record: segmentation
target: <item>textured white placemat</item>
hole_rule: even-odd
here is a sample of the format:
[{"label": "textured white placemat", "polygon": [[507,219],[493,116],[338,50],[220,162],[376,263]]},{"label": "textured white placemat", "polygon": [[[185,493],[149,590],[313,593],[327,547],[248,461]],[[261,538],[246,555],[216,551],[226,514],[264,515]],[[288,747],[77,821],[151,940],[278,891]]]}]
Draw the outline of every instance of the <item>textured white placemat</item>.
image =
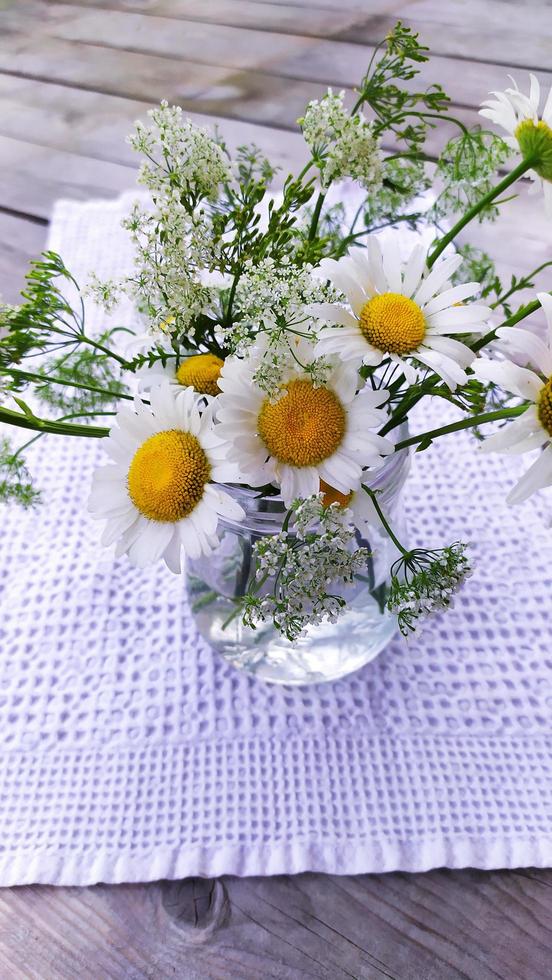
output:
[{"label": "textured white placemat", "polygon": [[[433,622],[415,642],[396,641],[373,663],[342,682],[299,690],[266,686],[229,668],[199,640],[190,617],[183,582],[161,566],[142,572],[101,550],[98,525],[87,517],[85,506],[91,472],[103,449],[96,442],[53,437],[34,446],[29,460],[45,497],[43,506],[31,513],[8,507],[1,512],[0,719],[0,883],[42,882],[77,885],[195,875],[292,873],[306,870],[346,873],[470,865],[484,868],[552,864],[552,655],[550,613],[552,554],[549,498],[535,499],[513,511],[503,502],[519,463],[478,456],[469,435],[445,438],[416,459],[406,498],[415,538],[433,546],[460,538],[473,541],[478,567],[453,611]],[[124,202],[60,203],[55,212],[50,241],[80,280],[94,267],[103,276],[118,274],[128,260],[126,236],[118,228]]]}]

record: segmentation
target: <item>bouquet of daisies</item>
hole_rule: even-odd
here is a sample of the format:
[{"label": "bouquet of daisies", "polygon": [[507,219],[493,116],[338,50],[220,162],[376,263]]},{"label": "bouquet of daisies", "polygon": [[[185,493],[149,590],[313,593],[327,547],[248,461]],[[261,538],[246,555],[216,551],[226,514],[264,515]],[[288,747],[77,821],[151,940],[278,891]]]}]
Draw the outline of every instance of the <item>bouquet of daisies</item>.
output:
[{"label": "bouquet of daisies", "polygon": [[[79,288],[58,254],[46,253],[32,265],[20,306],[0,310],[0,421],[31,431],[30,443],[46,435],[103,438],[108,461],[95,472],[88,508],[106,524],[101,541],[140,566],[162,560],[177,574],[184,559],[209,555],[217,546],[220,522],[244,520],[233,486],[280,498],[288,512],[279,535],[256,542],[254,584],[277,572],[278,600],[253,586],[240,598],[237,612],[250,627],[268,616],[292,640],[306,626],[341,613],[333,585],[353,580],[367,560],[358,529],[375,526],[392,540],[398,555],[391,568],[386,602],[407,634],[422,616],[446,605],[471,568],[461,541],[438,550],[408,549],[398,536],[370,479],[392,454],[413,445],[419,452],[456,429],[471,428],[480,440],[486,423],[498,423],[482,449],[513,452],[542,450],[508,498],[514,503],[552,482],[552,297],[544,292],[516,307],[516,293],[532,286],[531,276],[503,286],[488,255],[456,240],[469,222],[498,218],[501,198],[523,177],[532,178],[552,211],[552,97],[540,115],[538,82],[531,76],[529,95],[510,87],[483,104],[481,115],[502,129],[504,137],[479,126],[469,129],[453,113],[441,87],[417,88],[418,65],[429,57],[415,36],[399,24],[375,51],[353,106],[333,92],[309,104],[299,122],[305,141],[305,167],[284,181],[256,146],[243,146],[232,156],[222,140],[182,118],[181,110],[162,103],[129,139],[142,160],[139,180],[148,192],[124,220],[137,256],[131,276],[104,282],[92,276],[84,292],[113,313],[124,294],[134,302],[136,330],[131,336],[116,325],[93,337],[87,330],[83,297],[67,300]],[[3,439],[0,493],[29,507],[39,499],[24,461],[24,447]],[[458,408],[460,418],[433,430],[411,434],[403,426],[420,400],[441,399]],[[427,136],[452,123],[458,131],[433,157],[427,150]],[[524,322],[542,307],[550,330],[545,338]],[[339,190],[354,181],[358,204],[352,214]],[[421,231],[406,247],[400,227]]]}]

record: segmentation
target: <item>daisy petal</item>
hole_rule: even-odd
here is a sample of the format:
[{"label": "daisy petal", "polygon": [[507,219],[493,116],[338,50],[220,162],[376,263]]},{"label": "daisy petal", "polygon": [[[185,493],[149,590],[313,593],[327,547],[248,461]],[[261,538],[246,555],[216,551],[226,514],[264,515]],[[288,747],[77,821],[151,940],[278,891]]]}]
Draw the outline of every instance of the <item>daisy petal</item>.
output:
[{"label": "daisy petal", "polygon": [[381,240],[382,264],[385,277],[387,281],[389,290],[396,293],[402,293],[402,264],[400,250],[397,235],[394,233],[387,236],[382,236]]},{"label": "daisy petal", "polygon": [[463,328],[463,332],[471,332],[475,326],[483,324],[492,315],[492,311],[489,306],[473,303],[465,306],[454,306],[428,316],[427,319],[428,326],[433,330],[434,328],[445,331],[451,329],[455,332],[462,332],[459,328]]},{"label": "daisy petal", "polygon": [[172,536],[163,554],[163,559],[169,570],[175,574],[180,574],[182,569],[181,556],[181,545],[180,536],[177,528],[175,528]]},{"label": "daisy petal", "polygon": [[537,490],[543,488],[552,484],[552,447],[549,447],[543,451],[537,459],[518,482],[507,497],[507,503],[512,504],[521,503]]},{"label": "daisy petal", "polygon": [[361,285],[347,270],[347,265],[344,269],[341,260],[327,259],[323,259],[320,264],[320,269],[327,277],[347,298],[354,312],[360,312],[367,299],[366,295]]},{"label": "daisy petal", "polygon": [[419,242],[413,249],[411,253],[405,269],[402,292],[408,297],[411,297],[414,292],[418,289],[422,275],[426,267],[427,248]]},{"label": "daisy petal", "polygon": [[390,290],[384,271],[380,245],[378,240],[374,235],[370,235],[367,240],[367,251],[374,284],[379,293],[384,293]]},{"label": "daisy petal", "polygon": [[425,338],[423,346],[429,348],[445,355],[453,359],[464,369],[468,367],[473,362],[475,355],[473,351],[466,345],[452,338],[448,337],[428,334]]},{"label": "daisy petal", "polygon": [[312,304],[307,307],[307,311],[312,313],[316,317],[337,325],[354,328],[358,330],[358,320],[348,311],[338,305],[327,303]]},{"label": "daisy petal", "polygon": [[532,371],[507,361],[494,361],[484,358],[478,358],[473,365],[474,374],[480,381],[489,381],[504,387],[508,391],[532,402],[536,402],[538,398],[543,385],[541,379]]},{"label": "daisy petal", "polygon": [[552,350],[552,295],[544,292],[537,293],[537,297],[545,314],[548,331],[548,347]]},{"label": "daisy petal", "polygon": [[531,405],[522,415],[502,427],[484,440],[481,444],[480,451],[485,453],[494,452],[501,452],[510,448],[525,440],[530,435],[534,434],[540,427],[535,407]]},{"label": "daisy petal", "polygon": [[[506,327],[497,330],[497,336],[501,342],[501,348],[513,350],[526,355],[528,360],[546,376],[552,375],[552,351],[541,339],[530,331],[522,328]],[[551,302],[550,308],[552,313],[552,296],[548,296]]]},{"label": "daisy petal", "polygon": [[459,267],[463,261],[461,255],[454,255],[447,258],[439,260],[422,282],[413,298],[418,305],[422,306],[434,296]]},{"label": "daisy petal", "polygon": [[129,560],[140,568],[155,562],[161,557],[173,534],[173,524],[149,521],[147,525],[133,542],[128,549]]},{"label": "daisy petal", "polygon": [[464,384],[467,379],[465,372],[452,358],[438,352],[430,350],[427,348],[419,348],[416,352],[416,357],[423,363],[430,367],[442,378],[450,389],[454,391],[458,385]]},{"label": "daisy petal", "polygon": [[426,317],[445,309],[470,297],[474,296],[480,288],[479,283],[475,282],[468,282],[450,288],[440,293],[428,302],[424,308],[424,313]]}]

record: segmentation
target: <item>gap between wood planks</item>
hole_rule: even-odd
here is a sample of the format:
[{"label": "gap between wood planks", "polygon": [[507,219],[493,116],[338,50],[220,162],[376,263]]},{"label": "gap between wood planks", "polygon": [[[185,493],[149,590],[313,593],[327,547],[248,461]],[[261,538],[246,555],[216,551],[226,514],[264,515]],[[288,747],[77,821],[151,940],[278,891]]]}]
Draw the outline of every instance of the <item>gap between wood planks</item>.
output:
[{"label": "gap between wood planks", "polygon": [[[293,80],[350,87],[358,83],[374,48],[369,44],[362,45],[339,39],[318,39],[272,31],[268,34],[236,26],[222,26],[121,10],[110,9],[108,18],[101,8],[51,3],[47,7],[30,0],[25,4],[3,13],[4,26],[14,36],[15,32],[37,39],[44,45],[48,38],[75,42],[102,48],[170,60],[183,59],[188,63],[208,66],[213,69],[223,67]],[[440,81],[451,93],[453,104],[469,108],[478,106],[490,88],[497,88],[506,83],[506,66],[466,58],[463,62],[460,98],[458,87],[460,79],[457,60],[447,56],[435,55],[429,62],[422,64],[415,84],[429,85]],[[537,71],[543,84],[550,84],[552,75],[549,71]],[[48,18],[37,21],[36,11],[48,10]]]},{"label": "gap between wood planks", "polygon": [[[404,25],[420,35],[420,40],[429,47],[432,54],[451,57],[456,60],[489,63],[531,71],[536,67],[548,69],[547,40],[541,35],[514,32],[497,30],[495,16],[492,35],[487,36],[479,30],[455,24],[439,23],[423,19],[423,8],[419,19],[417,3],[398,4],[393,16],[389,9],[390,3],[383,3],[381,13],[373,4],[355,9],[345,4],[336,12],[335,7],[309,6],[245,0],[196,0],[151,0],[147,6],[140,0],[81,0],[79,6],[110,11],[132,12],[150,16],[221,26],[255,29],[262,32],[286,34],[311,38],[340,40],[363,46],[378,44],[399,19]],[[542,46],[538,66],[534,63],[535,48]],[[58,5],[74,5],[74,0],[55,0]],[[488,6],[501,6],[488,0]],[[527,28],[526,17],[521,31]],[[413,11],[413,17],[403,15]]]}]

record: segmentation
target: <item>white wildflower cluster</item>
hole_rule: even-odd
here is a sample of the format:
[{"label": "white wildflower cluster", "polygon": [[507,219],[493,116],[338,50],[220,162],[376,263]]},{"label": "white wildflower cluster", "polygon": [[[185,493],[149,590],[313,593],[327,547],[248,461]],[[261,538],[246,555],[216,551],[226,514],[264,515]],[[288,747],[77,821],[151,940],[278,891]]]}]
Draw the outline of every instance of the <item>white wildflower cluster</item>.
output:
[{"label": "white wildflower cluster", "polygon": [[323,283],[312,276],[312,266],[306,265],[300,268],[294,264],[287,258],[277,262],[269,257],[257,263],[249,260],[245,265],[236,294],[235,307],[240,313],[240,328],[248,327],[252,332],[265,331],[270,332],[284,326],[301,326],[307,319],[304,308],[307,304],[326,301],[329,293]]},{"label": "white wildflower cluster", "polygon": [[351,115],[344,106],[344,92],[335,95],[330,88],[322,100],[313,100],[307,106],[304,117],[299,120],[305,140],[310,147],[321,174],[321,182],[324,187],[350,176],[371,192],[382,185],[382,161],[378,138],[374,135],[372,125],[361,112]]},{"label": "white wildflower cluster", "polygon": [[172,196],[182,192],[196,204],[202,199],[215,201],[218,196],[220,184],[230,179],[231,175],[230,165],[224,152],[207,131],[195,125],[188,119],[183,119],[181,108],[164,102],[148,113],[152,122],[151,127],[137,121],[134,134],[129,137],[131,147],[147,158],[140,168],[139,182],[148,187],[155,195],[171,193]]},{"label": "white wildflower cluster", "polygon": [[310,264],[300,268],[288,261],[276,262],[270,257],[255,265],[251,262],[247,263],[237,291],[235,305],[237,316],[233,325],[225,334],[225,340],[237,354],[243,355],[255,344],[259,365],[254,377],[255,383],[271,397],[275,397],[281,389],[282,378],[287,369],[297,367],[298,361],[316,386],[325,384],[330,370],[328,361],[322,357],[315,358],[307,343],[302,345],[302,352],[308,351],[307,360],[300,361],[297,349],[305,333],[313,338],[319,322],[305,308],[310,304],[329,301],[337,295],[331,286],[313,277]]},{"label": "white wildflower cluster", "polygon": [[230,165],[223,150],[207,132],[183,118],[181,109],[162,102],[160,106],[150,112],[151,126],[136,123],[136,132],[129,139],[132,147],[146,158],[141,167],[139,179],[151,192],[153,207],[148,209],[136,204],[123,225],[129,232],[136,249],[136,265],[134,275],[125,280],[125,289],[136,301],[139,309],[148,316],[154,333],[171,323],[171,332],[181,336],[212,300],[214,294],[205,284],[206,274],[217,266],[219,255],[217,237],[213,232],[211,202],[218,200],[221,184],[231,179]]},{"label": "white wildflower cluster", "polygon": [[101,280],[94,272],[90,272],[86,287],[83,291],[83,296],[89,296],[96,304],[104,309],[106,313],[111,313],[118,304],[124,287],[122,282],[113,279]]},{"label": "white wildflower cluster", "polygon": [[470,561],[465,553],[466,547],[462,542],[456,542],[451,545],[436,551],[415,550],[403,556],[391,567],[391,584],[387,605],[389,610],[397,615],[399,628],[405,636],[417,629],[417,620],[449,608],[453,605],[453,597],[465,580],[471,573]]},{"label": "white wildflower cluster", "polygon": [[327,384],[332,368],[330,361],[323,357],[315,357],[313,345],[301,342],[299,356],[292,336],[283,331],[271,336],[261,335],[255,349],[262,353],[258,360],[258,366],[253,376],[253,382],[274,402],[281,395],[283,382],[288,374],[296,374],[298,366],[310,380],[315,388]]},{"label": "white wildflower cluster", "polygon": [[203,214],[192,215],[176,200],[160,199],[153,211],[146,210],[136,203],[123,225],[129,232],[136,251],[134,275],[125,280],[126,290],[133,295],[140,310],[148,316],[154,333],[169,322],[178,335],[184,334],[190,324],[212,301],[212,290],[203,284],[203,270],[214,260],[208,222],[203,221]]},{"label": "white wildflower cluster", "polygon": [[317,625],[324,621],[335,622],[347,603],[341,592],[366,565],[369,555],[368,549],[356,547],[354,528],[348,522],[351,514],[335,503],[325,508],[322,494],[318,494],[304,500],[296,500],[291,507],[294,519],[293,534],[285,531],[257,542],[254,547],[257,564],[256,584],[244,599],[243,612],[243,623],[253,628],[268,619],[273,621],[277,629],[291,641],[297,640],[309,625]]}]

